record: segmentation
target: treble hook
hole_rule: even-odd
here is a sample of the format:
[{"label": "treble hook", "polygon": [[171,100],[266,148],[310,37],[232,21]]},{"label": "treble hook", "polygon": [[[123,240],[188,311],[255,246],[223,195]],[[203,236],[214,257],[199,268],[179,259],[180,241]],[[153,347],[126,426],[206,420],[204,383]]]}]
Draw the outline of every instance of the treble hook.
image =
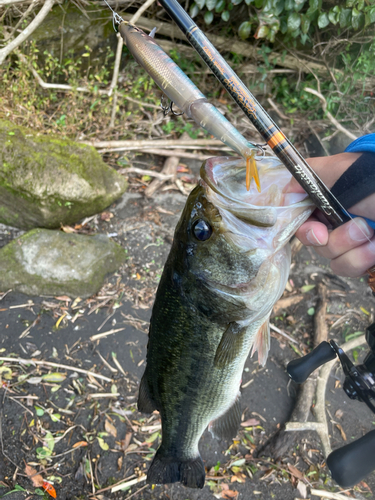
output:
[{"label": "treble hook", "polygon": [[173,101],[171,101],[166,105],[165,106],[164,102],[166,98],[164,94],[162,94],[161,101],[160,105],[163,112],[163,115],[166,116],[171,112],[173,116],[180,116],[184,114],[184,112],[183,111],[179,113],[175,112],[173,108]]}]

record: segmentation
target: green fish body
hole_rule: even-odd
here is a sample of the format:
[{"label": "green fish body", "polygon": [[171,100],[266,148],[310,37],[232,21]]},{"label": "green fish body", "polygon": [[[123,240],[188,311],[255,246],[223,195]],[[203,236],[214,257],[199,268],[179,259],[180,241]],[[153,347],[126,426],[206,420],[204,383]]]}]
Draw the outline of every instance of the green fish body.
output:
[{"label": "green fish body", "polygon": [[173,244],[160,281],[152,313],[147,351],[147,366],[140,385],[138,409],[144,412],[160,411],[162,423],[162,442],[148,472],[148,482],[158,484],[178,482],[192,488],[203,488],[205,479],[205,470],[198,448],[199,440],[207,426],[214,436],[221,439],[230,439],[236,436],[241,417],[240,398],[240,385],[244,365],[251,348],[258,351],[259,359],[262,364],[266,361],[269,345],[269,332],[268,321],[273,306],[283,292],[289,272],[290,254],[287,242],[312,211],[312,203],[308,200],[290,202],[290,196],[283,195],[282,190],[291,176],[276,158],[264,158],[259,163],[263,189],[261,195],[253,188],[247,193],[245,186],[245,168],[243,160],[228,158],[212,158],[202,165],[200,183],[190,194],[175,232]]}]

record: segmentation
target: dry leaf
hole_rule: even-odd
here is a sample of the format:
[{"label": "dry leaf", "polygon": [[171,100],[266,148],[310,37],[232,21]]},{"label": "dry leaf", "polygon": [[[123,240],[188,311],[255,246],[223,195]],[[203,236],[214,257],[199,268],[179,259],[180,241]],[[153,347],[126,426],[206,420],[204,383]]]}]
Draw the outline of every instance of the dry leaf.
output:
[{"label": "dry leaf", "polygon": [[109,447],[108,443],[106,443],[104,439],[101,437],[97,436],[98,443],[101,449],[105,451],[108,451]]},{"label": "dry leaf", "polygon": [[48,483],[50,482],[45,481],[42,485],[43,489],[51,496],[54,498],[58,497],[57,496],[56,491],[52,484]]},{"label": "dry leaf", "polygon": [[78,441],[80,442],[76,442],[72,447],[73,448],[83,447],[88,446],[88,443],[85,441]]},{"label": "dry leaf", "polygon": [[238,494],[238,491],[227,489],[229,490],[223,490],[221,493],[221,497],[225,499],[231,500],[232,499],[237,498]]},{"label": "dry leaf", "polygon": [[301,480],[305,479],[304,478],[304,476],[297,468],[290,464],[288,464],[288,468],[292,475]]},{"label": "dry leaf", "polygon": [[105,428],[106,432],[107,432],[111,435],[116,438],[117,436],[117,430],[114,425],[109,422],[110,421],[106,419],[105,422]]},{"label": "dry leaf", "polygon": [[73,227],[65,225],[61,225],[61,230],[66,233],[70,234],[71,233],[75,233],[77,232]]},{"label": "dry leaf", "polygon": [[344,413],[341,409],[338,409],[335,413],[335,417],[338,418],[342,418]]},{"label": "dry leaf", "polygon": [[61,382],[65,380],[66,378],[66,374],[59,372],[51,372],[53,373],[48,373],[42,376],[42,380],[44,381],[51,382]]},{"label": "dry leaf", "polygon": [[261,423],[257,420],[253,418],[252,418],[240,423],[242,427],[245,427],[256,426],[260,424]]},{"label": "dry leaf", "polygon": [[300,495],[303,499],[306,499],[307,497],[307,489],[306,485],[303,481],[299,480],[297,485],[297,489]]},{"label": "dry leaf", "polygon": [[123,461],[123,456],[120,456],[117,461],[118,472],[119,471],[122,469]]},{"label": "dry leaf", "polygon": [[114,217],[114,214],[110,212],[104,212],[100,215],[100,219],[103,221],[105,221],[107,222],[112,218]]},{"label": "dry leaf", "polygon": [[242,483],[246,482],[246,475],[240,472],[237,473],[231,477],[231,483],[236,482]]},{"label": "dry leaf", "polygon": [[122,451],[126,451],[128,449],[132,436],[132,432],[127,432],[124,439],[120,441]]},{"label": "dry leaf", "polygon": [[25,471],[27,475],[32,482],[35,487],[40,487],[43,485],[44,481],[43,477],[39,474],[38,474],[36,470],[30,466],[26,464],[25,469]]}]

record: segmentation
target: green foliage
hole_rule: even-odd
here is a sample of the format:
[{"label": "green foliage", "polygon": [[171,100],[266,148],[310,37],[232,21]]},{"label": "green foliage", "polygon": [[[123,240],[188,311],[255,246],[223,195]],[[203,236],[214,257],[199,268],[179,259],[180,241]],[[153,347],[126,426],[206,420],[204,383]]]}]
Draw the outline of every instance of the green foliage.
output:
[{"label": "green foliage", "polygon": [[232,20],[237,24],[236,20],[241,18],[241,22],[237,29],[240,39],[248,39],[252,33],[256,39],[265,39],[273,43],[277,34],[281,35],[284,43],[297,38],[303,45],[310,40],[316,29],[322,30],[333,27],[337,30],[345,29],[354,32],[375,23],[375,5],[373,1],[357,0],[346,0],[337,5],[332,6],[332,2],[321,0],[196,0],[190,3],[190,14],[193,18],[203,13],[204,22],[209,26],[216,18],[226,22]]}]

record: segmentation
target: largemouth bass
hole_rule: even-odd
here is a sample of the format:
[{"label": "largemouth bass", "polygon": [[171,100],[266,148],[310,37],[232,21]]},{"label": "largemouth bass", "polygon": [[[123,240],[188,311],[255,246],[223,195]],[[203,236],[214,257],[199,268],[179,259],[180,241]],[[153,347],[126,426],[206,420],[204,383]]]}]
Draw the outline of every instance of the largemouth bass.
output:
[{"label": "largemouth bass", "polygon": [[136,26],[124,22],[119,25],[119,31],[127,47],[137,62],[142,66],[168,98],[180,108],[185,114],[199,125],[246,159],[247,163],[246,182],[248,190],[253,177],[259,192],[260,184],[257,167],[254,158],[258,148],[244,138],[216,107],[207,100],[205,96],[156,42],[153,38],[149,36]]},{"label": "largemouth bass", "polygon": [[189,196],[175,232],[174,239],[157,291],[150,324],[146,369],[140,384],[138,407],[143,412],[160,411],[162,423],[162,442],[150,467],[147,479],[149,483],[167,483],[180,482],[191,488],[203,488],[205,479],[205,470],[198,448],[199,440],[208,425],[212,435],[229,440],[236,435],[240,421],[240,384],[244,365],[250,350],[257,351],[260,363],[265,364],[269,348],[269,317],[274,304],[282,294],[288,277],[290,265],[290,252],[288,240],[314,209],[312,203],[301,194],[283,194],[283,188],[292,177],[276,157],[266,157],[259,163],[262,182],[262,194],[258,193],[253,186],[249,192],[244,186],[245,164],[243,160],[228,157],[208,159],[201,168],[201,180]]}]

